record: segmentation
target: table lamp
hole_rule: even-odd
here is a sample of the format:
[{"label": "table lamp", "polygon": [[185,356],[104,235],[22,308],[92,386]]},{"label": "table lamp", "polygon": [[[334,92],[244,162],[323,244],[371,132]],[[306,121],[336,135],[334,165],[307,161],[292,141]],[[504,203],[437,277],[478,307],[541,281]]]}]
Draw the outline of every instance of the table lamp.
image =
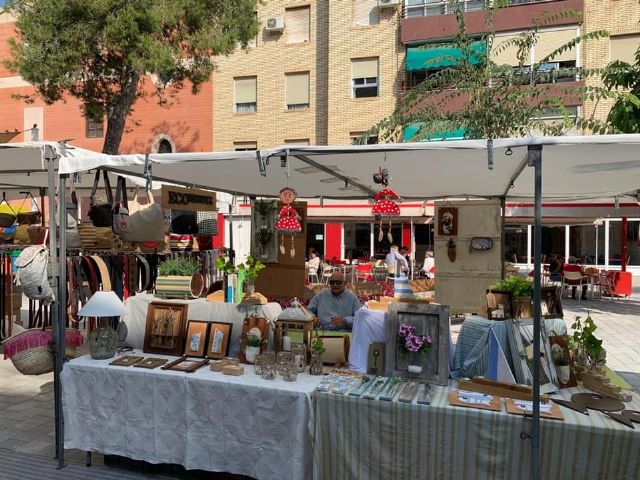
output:
[{"label": "table lamp", "polygon": [[89,339],[90,354],[93,359],[108,359],[114,356],[117,349],[118,337],[116,331],[107,324],[107,317],[122,316],[124,313],[124,304],[113,291],[97,291],[81,309],[78,314],[79,317],[96,317],[100,319],[98,328],[93,331]]}]

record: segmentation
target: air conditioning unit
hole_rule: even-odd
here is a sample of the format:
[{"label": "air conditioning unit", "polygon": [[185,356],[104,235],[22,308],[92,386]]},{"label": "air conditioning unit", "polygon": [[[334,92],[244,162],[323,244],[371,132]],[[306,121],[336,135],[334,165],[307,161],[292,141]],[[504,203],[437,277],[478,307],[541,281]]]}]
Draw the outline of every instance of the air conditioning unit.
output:
[{"label": "air conditioning unit", "polygon": [[395,7],[400,4],[400,0],[378,0],[378,6],[380,9],[385,8],[391,7]]},{"label": "air conditioning unit", "polygon": [[267,31],[272,32],[279,32],[283,31],[285,26],[284,21],[282,17],[268,17],[265,23]]}]

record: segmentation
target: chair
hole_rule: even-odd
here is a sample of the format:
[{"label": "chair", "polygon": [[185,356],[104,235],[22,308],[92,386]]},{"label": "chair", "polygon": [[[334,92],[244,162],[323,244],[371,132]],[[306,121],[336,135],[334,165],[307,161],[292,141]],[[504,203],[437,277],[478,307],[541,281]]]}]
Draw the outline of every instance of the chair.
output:
[{"label": "chair", "polygon": [[615,287],[613,278],[606,272],[600,272],[598,277],[600,296],[607,295],[609,296],[612,302],[617,299],[617,297],[614,292]]},{"label": "chair", "polygon": [[346,265],[342,267],[342,270],[345,276],[345,280],[349,283],[353,284],[354,283],[355,271],[355,265]]},{"label": "chair", "polygon": [[565,287],[569,287],[578,289],[579,301],[582,297],[582,286],[586,285],[585,278],[580,271],[575,271],[571,270],[567,271],[565,270],[563,273],[562,287],[562,291],[565,292]]},{"label": "chair", "polygon": [[373,265],[370,263],[357,263],[355,275],[356,281],[360,281],[367,282],[372,277]]},{"label": "chair", "polygon": [[337,270],[332,266],[326,264],[322,266],[322,276],[321,274],[323,284],[328,284],[329,279],[334,271]]},{"label": "chair", "polygon": [[[312,267],[308,267],[307,270],[307,278],[310,284],[311,283],[320,283],[320,281],[317,268]],[[311,281],[315,278],[315,282]]]}]

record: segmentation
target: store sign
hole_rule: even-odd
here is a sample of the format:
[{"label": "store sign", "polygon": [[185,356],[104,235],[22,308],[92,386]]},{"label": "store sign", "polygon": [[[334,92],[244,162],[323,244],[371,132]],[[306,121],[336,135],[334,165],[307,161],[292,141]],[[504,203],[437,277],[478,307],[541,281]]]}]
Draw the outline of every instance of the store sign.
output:
[{"label": "store sign", "polygon": [[161,201],[162,207],[166,209],[197,211],[216,211],[216,196],[215,192],[198,189],[163,185]]}]

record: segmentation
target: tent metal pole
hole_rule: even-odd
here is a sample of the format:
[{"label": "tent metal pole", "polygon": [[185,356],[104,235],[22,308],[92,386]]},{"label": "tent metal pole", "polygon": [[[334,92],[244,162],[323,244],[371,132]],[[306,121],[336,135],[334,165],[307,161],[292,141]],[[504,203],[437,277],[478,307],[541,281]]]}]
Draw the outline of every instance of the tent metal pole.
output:
[{"label": "tent metal pole", "polygon": [[534,189],[535,193],[534,212],[534,287],[533,296],[534,312],[533,335],[533,401],[532,424],[532,453],[531,457],[532,479],[540,480],[540,347],[541,325],[541,270],[542,206],[541,196],[542,192],[542,145],[533,145],[528,147],[529,166],[534,166]]},{"label": "tent metal pole", "polygon": [[501,228],[500,232],[501,238],[501,254],[500,252],[501,260],[501,279],[504,279],[506,275],[505,266],[506,259],[505,254],[506,249],[505,246],[506,236],[505,232],[506,216],[506,204],[504,196],[500,198],[501,214]]},{"label": "tent metal pole", "polygon": [[[48,183],[49,218],[50,232],[49,238],[51,275],[52,288],[56,294],[56,301],[50,311],[53,337],[54,341],[54,407],[56,452],[55,456],[58,460],[58,468],[64,467],[64,438],[60,373],[61,373],[64,359],[64,316],[60,315],[62,305],[66,306],[66,299],[62,304],[66,291],[62,296],[60,291],[64,290],[65,285],[60,283],[61,264],[57,249],[56,220],[55,177],[55,163],[58,156],[48,144],[44,151],[44,156],[47,163]],[[60,225],[60,231],[64,231]]]}]

